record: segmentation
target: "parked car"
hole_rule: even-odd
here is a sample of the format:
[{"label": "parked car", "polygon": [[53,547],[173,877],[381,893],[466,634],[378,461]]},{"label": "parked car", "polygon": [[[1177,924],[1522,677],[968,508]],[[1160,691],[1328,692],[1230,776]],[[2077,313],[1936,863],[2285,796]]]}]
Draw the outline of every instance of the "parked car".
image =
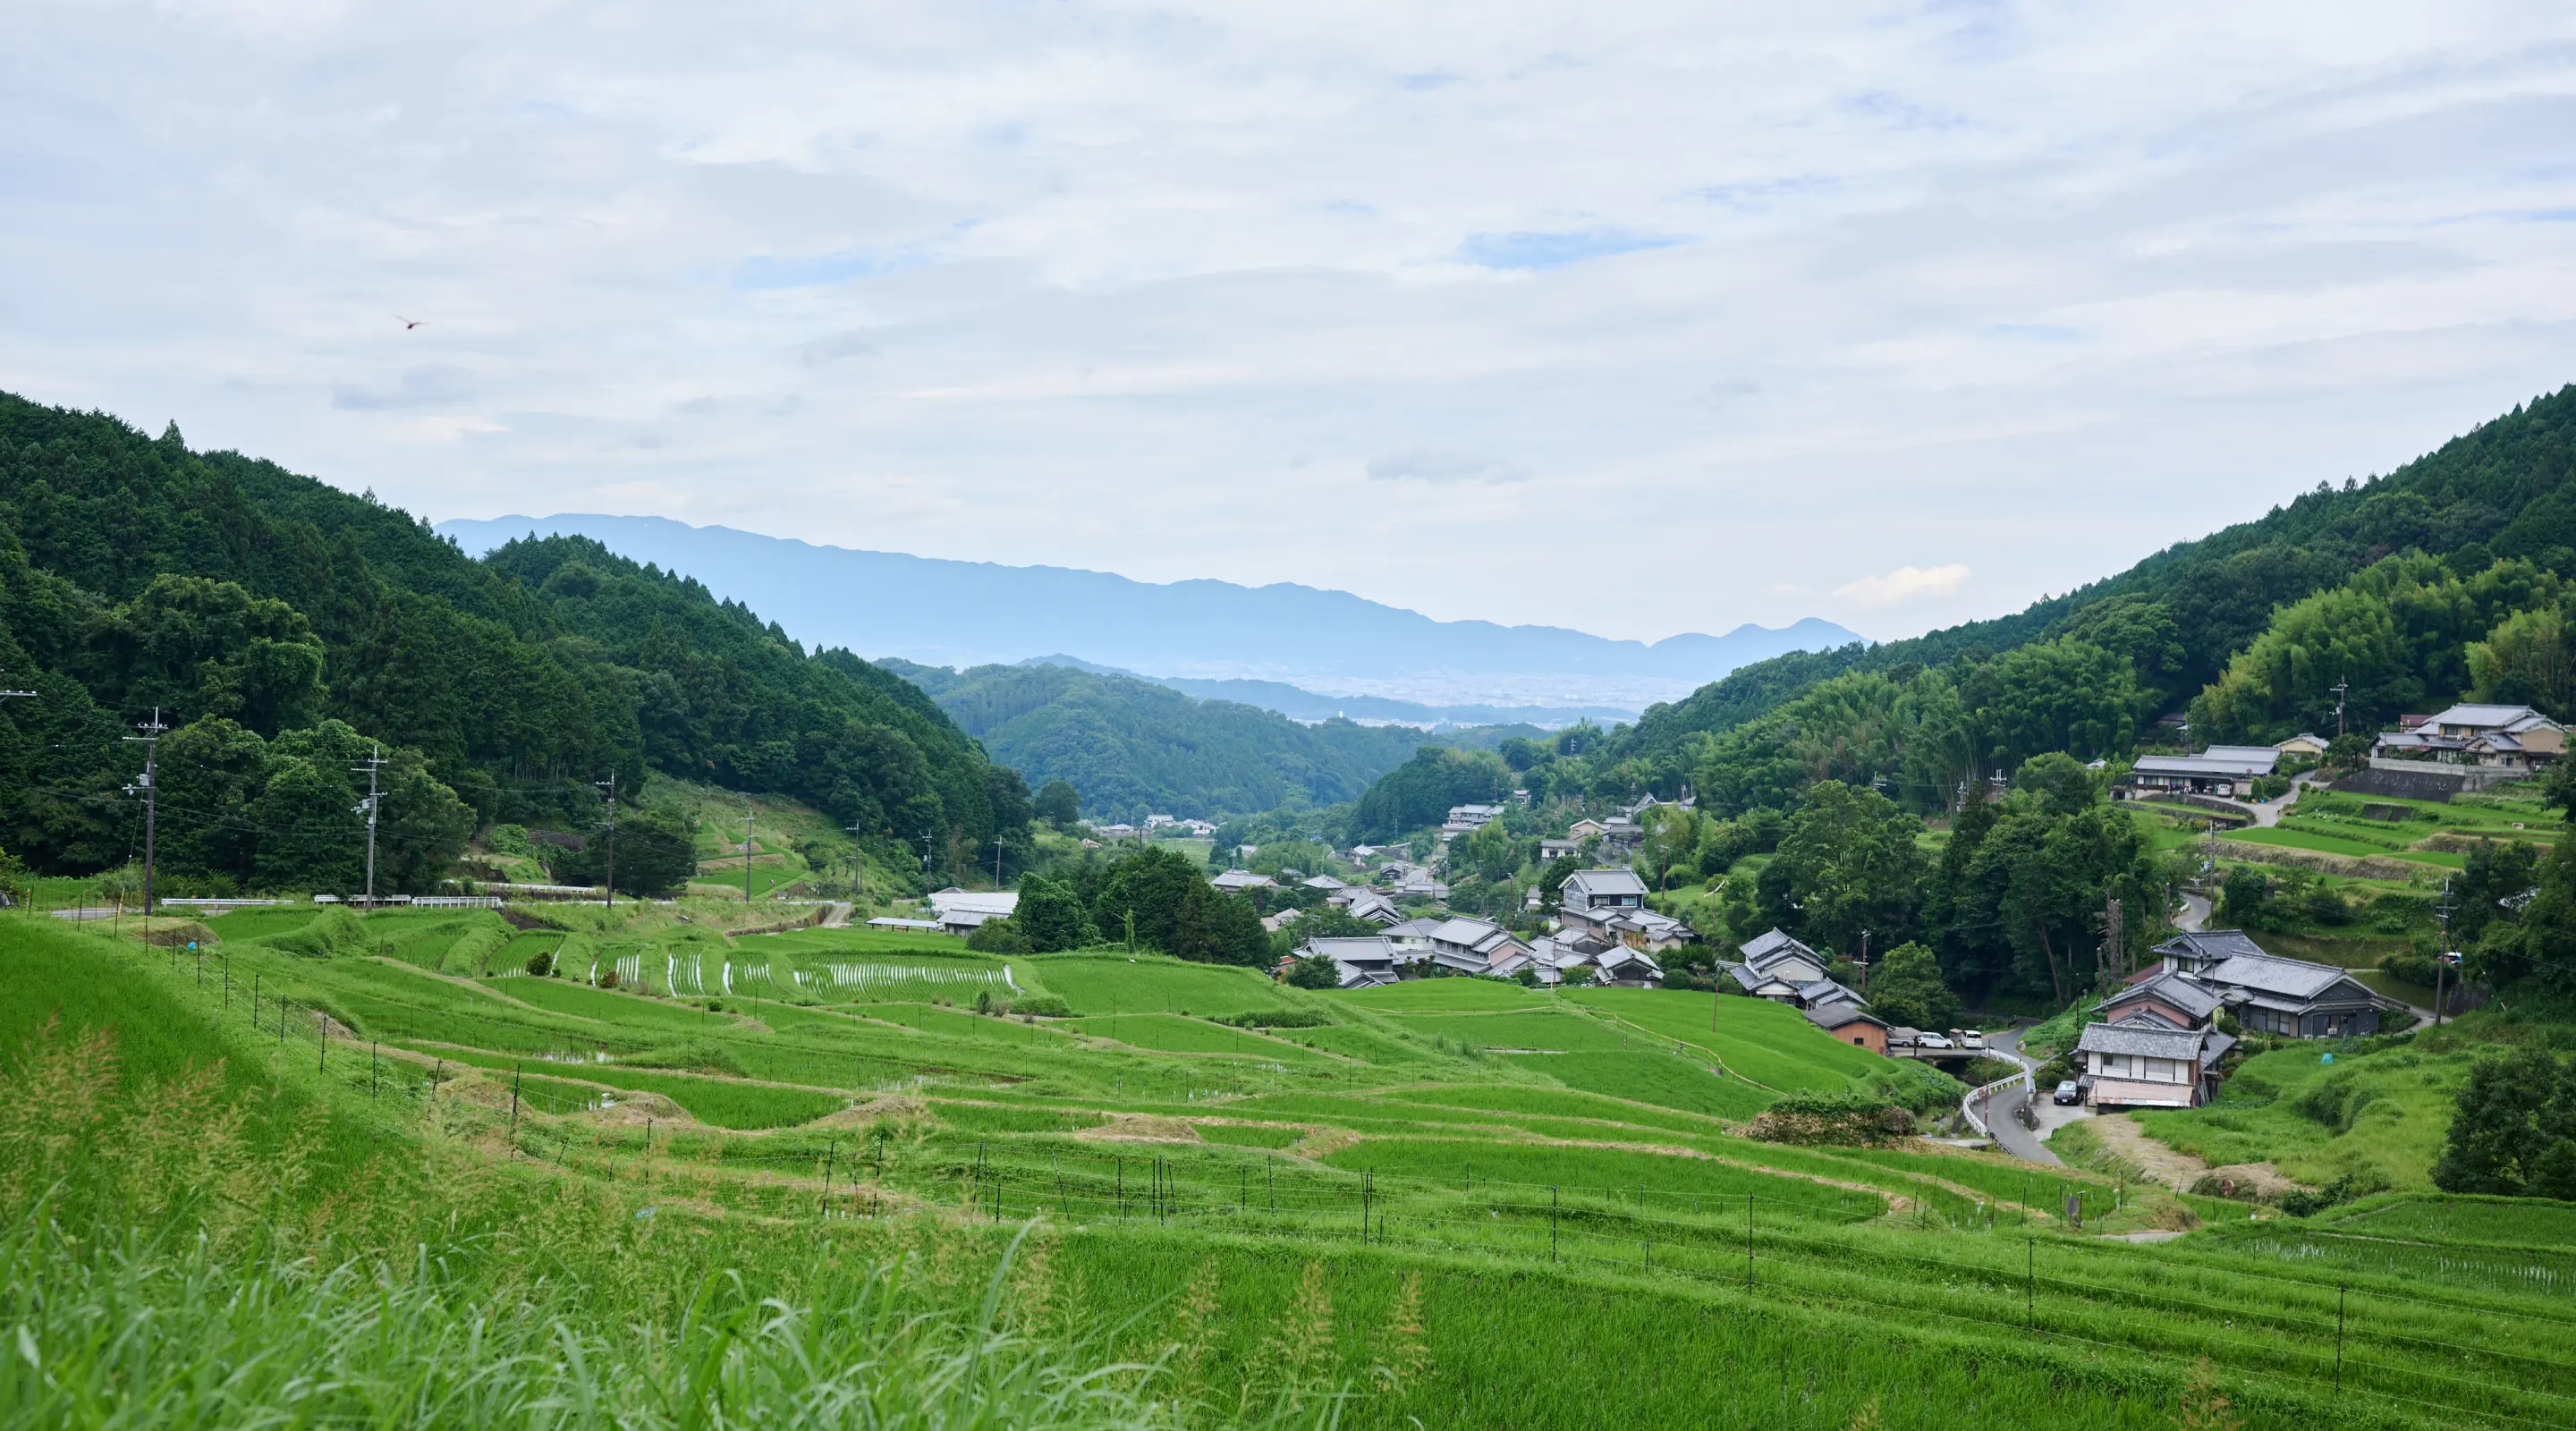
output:
[{"label": "parked car", "polygon": [[2054,1090],[2053,1103],[2060,1105],[2080,1105],[2082,1101],[2082,1090],[2078,1081],[2067,1080],[2059,1083]]},{"label": "parked car", "polygon": [[1971,1029],[1960,1031],[1958,1038],[1959,1046],[1964,1049],[1977,1050],[1985,1050],[1988,1046],[1982,1031]]},{"label": "parked car", "polygon": [[1949,1039],[1940,1034],[1926,1031],[1918,1035],[1915,1046],[1931,1049],[1949,1049],[1954,1046]]}]

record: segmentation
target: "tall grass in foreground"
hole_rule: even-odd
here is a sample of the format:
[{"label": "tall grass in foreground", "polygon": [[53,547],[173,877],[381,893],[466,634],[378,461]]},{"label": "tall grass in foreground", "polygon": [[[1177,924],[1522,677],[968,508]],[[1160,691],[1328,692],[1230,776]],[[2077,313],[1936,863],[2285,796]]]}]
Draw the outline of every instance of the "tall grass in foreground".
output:
[{"label": "tall grass in foreground", "polygon": [[[471,1128],[430,1122],[416,1143],[333,1189],[308,1177],[324,1116],[310,1111],[264,1147],[247,1134],[266,1109],[222,1099],[219,1070],[118,1089],[112,1035],[66,1036],[48,1028],[0,1079],[0,1403],[14,1426],[710,1427],[749,1424],[879,1428],[1174,1427],[1203,1419],[1163,1367],[1084,1358],[1048,1288],[1046,1245],[1009,1246],[919,1217],[870,1227],[731,1223],[628,1202],[590,1185],[508,1169],[467,1144]],[[1309,1399],[1305,1420],[1330,1421],[1338,1398]]]}]

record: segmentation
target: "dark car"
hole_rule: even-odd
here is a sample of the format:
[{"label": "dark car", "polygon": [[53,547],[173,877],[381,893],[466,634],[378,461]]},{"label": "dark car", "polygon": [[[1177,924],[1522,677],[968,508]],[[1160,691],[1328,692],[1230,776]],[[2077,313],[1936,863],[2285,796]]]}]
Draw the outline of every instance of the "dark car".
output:
[{"label": "dark car", "polygon": [[2053,1103],[2060,1105],[2079,1105],[2082,1101],[2082,1090],[2078,1081],[2068,1080],[2057,1084],[2053,1096]]}]

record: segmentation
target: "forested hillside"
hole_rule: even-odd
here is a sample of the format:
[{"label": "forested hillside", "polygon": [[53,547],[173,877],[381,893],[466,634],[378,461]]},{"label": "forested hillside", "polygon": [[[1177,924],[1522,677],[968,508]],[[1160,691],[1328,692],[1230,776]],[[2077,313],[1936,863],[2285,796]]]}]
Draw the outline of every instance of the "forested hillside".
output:
[{"label": "forested hillside", "polygon": [[[2576,387],[2568,387],[2499,418],[2382,477],[2318,488],[2258,519],[2164,550],[2122,573],[2009,615],[1883,645],[1787,655],[1746,667],[1676,703],[1655,707],[1592,754],[1585,776],[1611,787],[1675,789],[1714,759],[1708,776],[1758,802],[1799,781],[1833,775],[1906,779],[1947,787],[1969,768],[2006,769],[2039,750],[2124,751],[2135,733],[2226,677],[2229,694],[2209,710],[2220,733],[2246,734],[2321,719],[2317,692],[2345,673],[2303,663],[2341,607],[2315,608],[2257,659],[2279,679],[2230,666],[2272,628],[2275,612],[2345,584],[2388,557],[2411,552],[2438,558],[2446,579],[2419,565],[2370,579],[2387,589],[2346,600],[2386,605],[2395,586],[2452,583],[2466,600],[2469,584],[2502,558],[2522,562],[2484,587],[2576,574]],[[2374,717],[2407,702],[2445,700],[2468,683],[2465,654],[2451,655],[2448,668],[2387,676],[2370,697]],[[2455,609],[2442,639],[2453,645],[2483,636]]]},{"label": "forested hillside", "polygon": [[1085,813],[1101,819],[1134,820],[1152,812],[1201,818],[1266,811],[1289,804],[1327,805],[1356,799],[1378,776],[1399,765],[1433,737],[1406,726],[1362,726],[1338,719],[1308,726],[1269,711],[1225,701],[1199,700],[1158,684],[1128,677],[1055,665],[974,667],[961,672],[889,659],[882,666],[922,687],[960,727],[983,741],[995,759],[1020,770],[1035,785],[1061,780],[1078,790]]},{"label": "forested hillside", "polygon": [[433,879],[479,821],[587,823],[599,814],[598,780],[638,794],[652,768],[800,797],[889,846],[942,832],[934,858],[964,867],[1026,837],[1027,793],[914,688],[843,652],[810,654],[749,611],[578,538],[518,544],[476,563],[409,515],[236,453],[191,453],[174,427],[155,441],[115,419],[0,398],[0,684],[35,694],[0,702],[0,842],[46,871],[91,872],[139,854],[142,804],[125,790],[142,767],[142,750],[123,741],[157,708],[165,724],[160,832],[173,871],[241,885],[344,882],[363,843],[364,775],[351,770],[382,743],[388,784],[380,833],[380,884],[408,890]]}]

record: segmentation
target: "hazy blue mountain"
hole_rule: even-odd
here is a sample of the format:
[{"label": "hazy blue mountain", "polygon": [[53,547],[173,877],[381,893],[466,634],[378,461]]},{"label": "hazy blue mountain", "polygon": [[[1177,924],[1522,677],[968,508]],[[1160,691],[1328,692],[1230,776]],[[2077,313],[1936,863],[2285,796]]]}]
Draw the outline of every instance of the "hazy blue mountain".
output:
[{"label": "hazy blue mountain", "polygon": [[1844,628],[1811,617],[1779,631],[1745,624],[1723,636],[1684,633],[1655,643],[1613,640],[1563,628],[1441,621],[1346,593],[1284,583],[1255,588],[1210,579],[1154,585],[1103,572],[958,561],[837,548],[660,518],[577,515],[444,521],[437,529],[475,555],[523,535],[587,535],[634,559],[687,574],[717,594],[757,608],[807,645],[898,655],[924,664],[966,667],[1070,650],[1092,661],[1167,678],[1276,680],[1311,690],[1339,687],[1435,704],[1635,705],[1680,694],[1739,666],[1791,651],[1829,649],[1860,639]]},{"label": "hazy blue mountain", "polygon": [[1281,682],[1246,678],[1202,679],[1145,675],[1059,653],[1022,660],[1020,666],[1053,665],[1150,681],[1205,700],[1221,700],[1257,707],[1310,723],[1342,718],[1358,722],[1392,722],[1449,727],[1519,724],[1553,729],[1587,718],[1602,723],[1635,720],[1638,708],[1613,706],[1433,705],[1381,696],[1323,694]]},{"label": "hazy blue mountain", "polygon": [[1033,788],[1059,779],[1075,787],[1087,815],[1136,821],[1153,812],[1208,819],[1270,810],[1288,802],[1324,806],[1353,799],[1433,737],[1405,726],[1363,726],[1337,719],[1309,725],[1241,703],[1197,699],[1164,685],[1131,676],[1055,663],[983,666],[959,671],[887,658],[882,669],[913,683],[998,760],[1018,769]]}]

